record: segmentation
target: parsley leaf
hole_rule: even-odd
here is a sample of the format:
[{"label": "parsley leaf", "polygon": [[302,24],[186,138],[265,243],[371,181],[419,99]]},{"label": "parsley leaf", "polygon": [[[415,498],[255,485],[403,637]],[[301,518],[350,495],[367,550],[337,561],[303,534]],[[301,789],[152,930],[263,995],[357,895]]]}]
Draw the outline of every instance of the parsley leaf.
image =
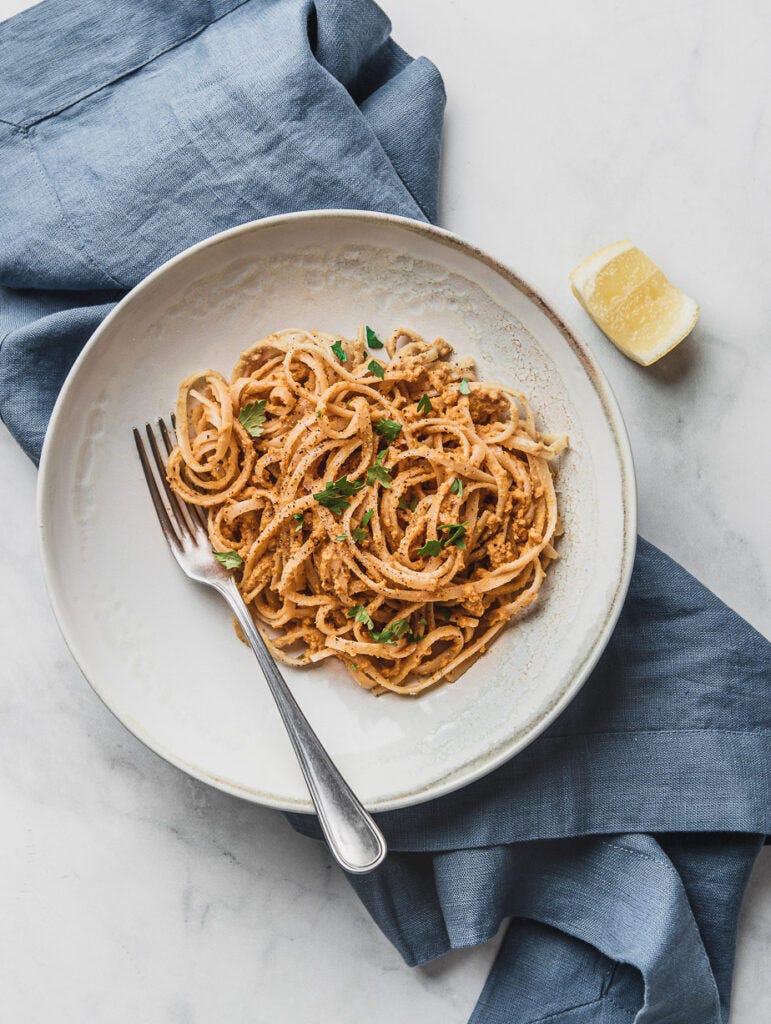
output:
[{"label": "parsley leaf", "polygon": [[463,482],[460,478],[456,478],[450,488],[451,492],[456,494],[462,498],[463,494],[463,489],[464,487]]},{"label": "parsley leaf", "polygon": [[377,361],[373,359],[368,364],[367,368],[373,375],[380,379],[384,379],[385,373],[384,367]]},{"label": "parsley leaf", "polygon": [[313,496],[318,503],[330,509],[334,515],[340,515],[350,506],[350,502],[346,501],[346,497],[357,494],[365,485],[365,480],[348,481],[346,474],[334,482],[327,482],[323,491],[314,493]]},{"label": "parsley leaf", "polygon": [[365,606],[360,604],[352,607],[346,613],[347,617],[364,624],[368,629],[372,630],[374,627],[374,623],[369,614]]},{"label": "parsley leaf", "polygon": [[[346,474],[336,481],[332,486],[337,489],[338,493],[347,496],[351,496],[357,494],[365,485],[364,480],[355,480],[349,481]],[[331,486],[327,483],[327,487]]]},{"label": "parsley leaf", "polygon": [[347,537],[348,536],[344,533],[333,538],[335,542],[338,542],[345,541]]},{"label": "parsley leaf", "polygon": [[321,504],[329,509],[335,515],[339,517],[351,504],[342,496],[327,488],[324,492],[319,492],[314,494],[314,498]]},{"label": "parsley leaf", "polygon": [[331,350],[340,361],[342,363],[346,363],[348,358],[346,353],[343,348],[341,339],[338,339],[335,343],[331,345]]},{"label": "parsley leaf", "polygon": [[445,622],[449,622],[451,616],[452,610],[451,608],[442,606],[435,606],[434,611],[440,615],[441,615]]},{"label": "parsley leaf", "polygon": [[374,428],[375,432],[381,435],[385,440],[389,444],[394,442],[402,430],[402,425],[397,422],[387,418],[383,418],[374,423]]},{"label": "parsley leaf", "polygon": [[387,453],[387,449],[383,449],[377,456],[374,465],[367,469],[366,480],[367,484],[374,485],[377,481],[386,489],[392,489],[391,478],[391,470],[382,465],[383,459]]},{"label": "parsley leaf", "polygon": [[383,630],[379,632],[373,631],[370,627],[370,638],[373,642],[393,645],[403,636],[411,631],[408,620],[404,619],[397,619]]},{"label": "parsley leaf", "polygon": [[447,524],[438,526],[438,531],[448,534],[440,540],[428,540],[422,547],[418,549],[418,554],[426,556],[435,556],[440,554],[441,550],[452,544],[460,549],[465,549],[466,545],[465,538],[467,523],[461,524]]},{"label": "parsley leaf", "polygon": [[417,410],[421,415],[426,415],[433,410],[433,406],[428,395],[424,393],[417,404]]},{"label": "parsley leaf", "polygon": [[304,519],[304,513],[296,513],[291,517],[297,522],[294,528],[295,532],[299,532],[303,529],[305,524]]},{"label": "parsley leaf", "polygon": [[409,621],[405,619],[397,619],[388,627],[397,639],[406,634],[411,632]]},{"label": "parsley leaf", "polygon": [[243,560],[239,553],[231,550],[220,552],[214,551],[215,558],[225,569],[234,569],[239,567],[243,564]]},{"label": "parsley leaf", "polygon": [[366,338],[368,346],[373,349],[381,349],[385,346],[373,330],[368,326],[366,326]]},{"label": "parsley leaf", "polygon": [[238,420],[252,437],[260,436],[263,432],[263,426],[266,418],[265,407],[268,400],[264,399],[246,405],[239,411]]},{"label": "parsley leaf", "polygon": [[451,524],[439,525],[437,530],[448,533],[442,542],[444,546],[454,545],[460,549],[465,549],[466,545],[465,538],[467,523],[460,524]]},{"label": "parsley leaf", "polygon": [[367,528],[370,521],[374,514],[374,509],[369,509],[363,514],[360,527],[356,527],[351,530],[351,534],[355,542],[360,543],[369,536]]},{"label": "parsley leaf", "polygon": [[416,498],[411,498],[408,503],[404,497],[400,497],[398,503],[398,507],[403,510],[413,512],[416,508],[418,503]]},{"label": "parsley leaf", "polygon": [[470,395],[471,391],[467,377],[463,377],[459,385],[459,392],[463,395]]},{"label": "parsley leaf", "polygon": [[435,556],[440,554],[444,546],[441,540],[428,540],[423,546],[418,549],[417,554],[425,556]]}]

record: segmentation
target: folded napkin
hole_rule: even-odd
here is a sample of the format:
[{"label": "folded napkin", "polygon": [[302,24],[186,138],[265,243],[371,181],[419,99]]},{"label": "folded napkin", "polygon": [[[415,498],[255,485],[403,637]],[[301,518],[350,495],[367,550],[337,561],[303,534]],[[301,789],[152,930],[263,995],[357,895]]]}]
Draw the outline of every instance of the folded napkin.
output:
[{"label": "folded napkin", "polygon": [[[769,644],[659,550],[640,540],[629,598],[608,649],[579,696],[546,734],[497,772],[454,795],[379,819],[393,851],[378,873],[350,879],[376,921],[410,965],[486,940],[509,915],[513,919],[472,1019],[479,1024],[582,1021],[714,1024],[727,1016],[738,908],[751,865],[771,824],[771,740]],[[308,208],[343,207],[381,210],[434,220],[444,93],[438,72],[426,59],[413,60],[389,39],[390,23],[370,0],[107,0],[50,0],[0,25],[0,288],[0,415],[27,452],[36,460],[56,394],[78,351],[117,299],[166,258],[218,230],[265,215]],[[317,835],[313,817],[293,817],[297,829]]]},{"label": "folded napkin", "polygon": [[[427,961],[453,948],[481,943],[495,934],[504,916],[514,917],[471,1021],[499,1024],[541,1021],[714,1024],[727,1017],[737,919],[744,886],[771,819],[770,653],[768,642],[667,556],[640,538],[629,594],[611,641],[590,678],[569,707],[542,736],[496,772],[458,792],[421,806],[377,816],[392,852],[379,872],[350,880],[374,918],[410,965]],[[319,832],[314,818],[293,815],[294,826],[310,835]]]},{"label": "folded napkin", "polygon": [[0,416],[28,454],[37,461],[53,403],[75,356],[116,301],[158,265],[190,245],[226,228],[269,215],[314,208],[360,208],[434,220],[445,89],[436,68],[426,59],[413,60],[389,39],[390,23],[375,4],[360,0],[48,0],[0,25],[0,221]]}]

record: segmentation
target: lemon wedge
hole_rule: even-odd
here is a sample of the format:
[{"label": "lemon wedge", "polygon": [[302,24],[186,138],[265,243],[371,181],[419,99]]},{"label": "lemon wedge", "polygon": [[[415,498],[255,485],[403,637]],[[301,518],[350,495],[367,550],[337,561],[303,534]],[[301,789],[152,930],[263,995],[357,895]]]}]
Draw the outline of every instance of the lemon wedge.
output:
[{"label": "lemon wedge", "polygon": [[625,355],[642,365],[650,365],[669,352],[690,333],[698,320],[699,308],[694,301],[672,284],[657,265],[630,241],[625,240],[606,246],[584,260],[570,275],[572,290],[579,301],[600,328]]}]

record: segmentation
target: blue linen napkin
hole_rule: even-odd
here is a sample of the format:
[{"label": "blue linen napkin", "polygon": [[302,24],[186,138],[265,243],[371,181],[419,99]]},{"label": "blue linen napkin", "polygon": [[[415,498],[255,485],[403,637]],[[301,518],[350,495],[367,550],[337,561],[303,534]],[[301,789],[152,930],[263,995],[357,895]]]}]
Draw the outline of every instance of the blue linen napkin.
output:
[{"label": "blue linen napkin", "polygon": [[[496,772],[458,792],[421,806],[377,816],[392,853],[377,874],[350,877],[364,904],[409,964],[421,963],[453,948],[477,944],[493,936],[504,916],[514,917],[472,1020],[476,1024],[542,1021],[714,1024],[727,1017],[737,919],[744,886],[771,819],[771,731],[769,727],[769,643],[671,559],[640,538],[629,593],[612,639],[590,678],[569,707],[541,737]],[[316,835],[315,818],[292,816],[297,829]]]},{"label": "blue linen napkin", "polygon": [[[513,919],[472,1019],[477,1024],[544,1021],[712,1024],[727,1018],[738,908],[751,865],[771,824],[771,738],[769,644],[664,554],[640,540],[628,601],[600,665],[569,709],[528,749],[486,779],[435,802],[379,816],[393,852],[377,874],[350,879],[371,914],[410,965],[489,938],[507,915]],[[0,26],[0,364],[0,415],[26,451],[37,460],[55,396],[79,349],[123,293],[168,257],[214,232],[260,216],[307,208],[342,207],[380,210],[434,220],[444,96],[440,75],[428,60],[413,60],[389,39],[390,22],[370,0],[97,0],[86,4],[49,0]],[[315,818],[295,816],[296,828],[316,835]]]},{"label": "blue linen napkin", "polygon": [[221,0],[48,0],[0,25],[0,297],[0,416],[28,454],[37,461],[50,411],[74,357],[118,299],[157,266],[190,245],[224,229],[268,215],[313,208],[362,208],[434,220],[445,89],[436,68],[426,59],[413,60],[389,38],[390,24],[378,7],[365,0]]}]

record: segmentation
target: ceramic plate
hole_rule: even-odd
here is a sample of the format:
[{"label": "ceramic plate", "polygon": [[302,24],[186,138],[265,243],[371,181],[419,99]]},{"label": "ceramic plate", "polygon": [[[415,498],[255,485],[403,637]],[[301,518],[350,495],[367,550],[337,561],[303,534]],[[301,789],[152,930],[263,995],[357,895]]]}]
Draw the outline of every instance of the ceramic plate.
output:
[{"label": "ceramic plate", "polygon": [[168,761],[214,786],[263,804],[301,812],[312,809],[300,772],[252,653],[235,638],[228,609],[214,593],[185,579],[166,547],[148,499],[130,428],[169,412],[180,380],[194,370],[213,367],[228,375],[240,352],[266,332],[301,325],[353,336],[358,324],[367,322],[383,335],[401,324],[449,340],[459,354],[475,357],[480,378],[517,385],[529,396],[548,431],[569,434],[571,450],[560,458],[557,487],[566,530],[536,609],[507,629],[461,679],[417,698],[374,696],[358,688],[334,658],[302,671],[283,668],[292,690],[341,770],[370,810],[406,806],[449,792],[485,774],[526,746],[573,699],[604,647],[625,596],[634,553],[636,512],[632,461],[622,419],[605,378],[587,350],[532,288],[493,259],[444,231],[393,216],[327,211],[283,216],[241,226],[196,245],[158,269],[128,295],[97,330],[77,361],[57,402],[44,448],[39,485],[39,522],[45,573],[55,613],[73,655],[101,699],[136,736]]}]

